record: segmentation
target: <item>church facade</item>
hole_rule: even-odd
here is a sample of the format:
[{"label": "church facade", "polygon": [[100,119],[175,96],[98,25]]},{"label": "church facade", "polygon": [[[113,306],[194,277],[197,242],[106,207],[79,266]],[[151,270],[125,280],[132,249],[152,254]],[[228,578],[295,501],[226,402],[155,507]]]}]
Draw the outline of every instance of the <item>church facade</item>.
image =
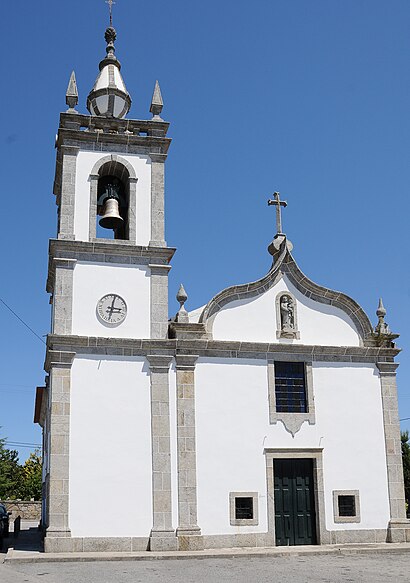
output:
[{"label": "church facade", "polygon": [[170,320],[168,310],[168,274],[175,249],[168,247],[164,233],[164,169],[170,143],[167,124],[161,117],[163,105],[158,83],[153,94],[150,121],[125,118],[131,103],[114,50],[115,31],[111,26],[106,30],[107,53],[87,102],[90,116],[76,112],[78,97],[74,73],[67,91],[68,111],[60,115],[54,189],[58,210],[58,238],[50,240],[47,291],[51,294],[52,328],[47,340],[46,386],[37,389],[35,420],[43,426],[44,491],[43,518],[46,552],[167,550],[365,542],[404,542],[410,535],[405,508],[396,382],[398,348],[384,319],[386,311],[380,301],[375,329],[360,306],[348,296],[313,283],[301,272],[292,255],[292,244],[282,232],[280,217],[282,204],[277,192],[270,204],[277,206],[278,231],[268,249],[273,259],[271,270],[258,281],[225,289],[201,308],[188,313],[185,308],[186,295],[182,286],[178,293],[179,312]]}]

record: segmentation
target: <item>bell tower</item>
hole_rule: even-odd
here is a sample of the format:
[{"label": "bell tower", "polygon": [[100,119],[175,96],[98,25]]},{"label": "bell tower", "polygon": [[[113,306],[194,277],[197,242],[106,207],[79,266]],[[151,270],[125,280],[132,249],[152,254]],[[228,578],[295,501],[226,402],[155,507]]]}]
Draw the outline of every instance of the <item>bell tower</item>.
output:
[{"label": "bell tower", "polygon": [[[167,247],[164,235],[164,165],[171,140],[166,137],[169,124],[160,117],[163,105],[158,81],[156,84],[150,109],[153,114],[152,120],[134,120],[125,118],[131,105],[131,99],[121,75],[121,65],[115,55],[115,29],[110,25],[106,31],[106,57],[100,62],[98,77],[87,99],[87,107],[91,115],[82,115],[76,111],[78,96],[75,74],[72,73],[66,95],[68,110],[61,114],[56,144],[57,160],[54,188],[58,210],[57,238],[50,241],[50,264],[47,290],[52,294],[52,333],[57,334],[87,335],[160,339],[166,337],[168,317],[167,298],[167,275],[174,250]],[[127,302],[127,321],[122,328],[107,327],[108,323],[94,318],[91,314],[98,295],[108,282],[114,281],[122,289],[131,284],[134,298]]]},{"label": "bell tower", "polygon": [[[171,140],[167,136],[169,124],[161,118],[163,104],[159,83],[155,85],[151,106],[152,120],[137,120],[126,117],[131,106],[131,99],[121,74],[121,65],[115,54],[116,32],[111,22],[105,33],[106,55],[100,63],[98,76],[87,98],[88,115],[78,113],[78,91],[74,71],[71,76],[66,95],[67,111],[61,114],[56,142],[56,168],[54,190],[58,212],[57,237],[50,240],[47,288],[52,306],[51,333],[48,337],[45,369],[47,373],[47,413],[45,421],[45,508],[43,519],[46,529],[45,550],[73,550],[79,542],[103,535],[97,524],[109,499],[114,497],[118,472],[131,471],[122,484],[131,498],[137,492],[144,517],[135,511],[128,526],[123,522],[111,536],[125,534],[143,549],[148,535],[154,540],[150,547],[173,548],[175,532],[172,526],[170,492],[152,484],[153,474],[160,472],[166,482],[170,474],[169,456],[160,460],[153,444],[159,433],[151,422],[154,394],[161,391],[162,378],[168,375],[171,359],[152,347],[168,338],[168,280],[169,264],[175,250],[167,246],[164,235],[164,165]],[[121,459],[125,441],[133,445],[126,459]],[[97,482],[99,487],[87,493],[83,483]],[[169,439],[169,430],[165,429],[163,441]],[[87,515],[85,521],[78,520],[80,513]]]}]

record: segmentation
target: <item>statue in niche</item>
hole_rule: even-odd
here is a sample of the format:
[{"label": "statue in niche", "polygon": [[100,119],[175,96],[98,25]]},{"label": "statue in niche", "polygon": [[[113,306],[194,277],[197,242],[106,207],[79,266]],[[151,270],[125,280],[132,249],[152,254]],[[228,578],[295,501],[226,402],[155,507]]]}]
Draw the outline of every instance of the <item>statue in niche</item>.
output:
[{"label": "statue in niche", "polygon": [[292,299],[289,295],[285,294],[280,297],[280,307],[281,327],[282,332],[291,332],[295,331],[294,304]]}]

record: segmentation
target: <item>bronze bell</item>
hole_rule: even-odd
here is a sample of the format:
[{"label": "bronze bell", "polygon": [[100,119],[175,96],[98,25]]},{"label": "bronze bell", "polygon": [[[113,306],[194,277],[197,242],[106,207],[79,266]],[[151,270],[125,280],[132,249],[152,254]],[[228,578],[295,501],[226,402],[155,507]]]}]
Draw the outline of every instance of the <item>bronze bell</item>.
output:
[{"label": "bronze bell", "polygon": [[104,203],[101,219],[99,221],[100,226],[104,228],[111,229],[116,229],[123,224],[123,219],[119,213],[119,201],[114,198],[107,198]]}]

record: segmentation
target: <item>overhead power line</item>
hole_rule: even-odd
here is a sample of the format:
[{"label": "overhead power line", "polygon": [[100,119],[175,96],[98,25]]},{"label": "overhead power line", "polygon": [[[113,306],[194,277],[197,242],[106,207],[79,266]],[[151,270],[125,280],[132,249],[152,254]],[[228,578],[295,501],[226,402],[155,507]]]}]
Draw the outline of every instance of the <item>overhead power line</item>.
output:
[{"label": "overhead power line", "polygon": [[43,338],[36,333],[16,312],[1,298],[0,297],[0,301],[17,319],[43,343],[46,344],[46,343]]},{"label": "overhead power line", "polygon": [[28,443],[20,442],[4,441],[5,445],[15,447],[21,447],[36,448],[40,448],[41,446],[41,444]]}]

